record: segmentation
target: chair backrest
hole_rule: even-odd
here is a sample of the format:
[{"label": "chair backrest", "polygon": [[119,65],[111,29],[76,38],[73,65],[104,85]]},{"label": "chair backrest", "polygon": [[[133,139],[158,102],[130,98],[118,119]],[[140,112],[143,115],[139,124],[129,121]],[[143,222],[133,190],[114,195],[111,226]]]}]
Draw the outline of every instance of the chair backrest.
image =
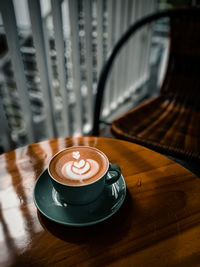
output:
[{"label": "chair backrest", "polygon": [[167,69],[166,74],[161,91],[161,95],[173,100],[186,106],[198,109],[200,108],[200,9],[195,9],[195,12],[187,11],[184,12],[178,16],[171,18],[170,23],[170,50]]},{"label": "chair backrest", "polygon": [[[171,47],[168,67],[163,85],[161,88],[161,95],[169,97],[175,97],[185,103],[194,105],[194,97],[197,93],[197,101],[195,98],[195,104],[198,108],[199,102],[199,79],[198,75],[199,69],[198,70],[199,62],[199,50],[200,52],[199,41],[200,37],[199,32],[199,28],[200,9],[196,8],[189,8],[185,9],[176,9],[159,12],[153,14],[142,18],[132,25],[121,37],[115,45],[103,67],[98,83],[96,100],[94,113],[95,113],[93,124],[93,128],[92,135],[99,135],[99,127],[103,96],[108,76],[118,55],[122,48],[127,42],[140,28],[149,23],[156,20],[167,17],[171,18]],[[196,80],[195,84],[191,84],[190,75],[195,75]],[[173,82],[173,78],[178,80],[174,84],[175,87],[170,88],[169,83]],[[179,84],[179,73],[176,77],[176,72],[180,73],[183,82]],[[185,36],[184,37],[184,32],[188,26],[189,28]],[[193,49],[189,49],[191,45]],[[192,41],[190,37],[194,38]],[[179,29],[181,33],[178,33]],[[177,92],[177,86],[179,89]],[[187,73],[187,78],[185,77]]]}]

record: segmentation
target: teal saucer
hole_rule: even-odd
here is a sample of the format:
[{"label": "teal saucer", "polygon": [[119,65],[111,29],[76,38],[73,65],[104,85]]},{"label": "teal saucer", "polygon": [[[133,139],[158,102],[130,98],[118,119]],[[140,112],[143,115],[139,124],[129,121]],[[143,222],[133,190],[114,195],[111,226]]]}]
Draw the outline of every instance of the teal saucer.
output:
[{"label": "teal saucer", "polygon": [[56,191],[53,187],[46,169],[39,177],[35,183],[34,192],[34,201],[36,206],[41,213],[48,218],[53,221],[60,224],[79,227],[92,225],[103,221],[107,219],[116,213],[119,209],[123,203],[126,195],[126,186],[125,181],[122,175],[117,182],[111,185],[106,185],[102,194],[98,199],[93,202],[86,205],[71,205],[66,203],[61,199]]}]

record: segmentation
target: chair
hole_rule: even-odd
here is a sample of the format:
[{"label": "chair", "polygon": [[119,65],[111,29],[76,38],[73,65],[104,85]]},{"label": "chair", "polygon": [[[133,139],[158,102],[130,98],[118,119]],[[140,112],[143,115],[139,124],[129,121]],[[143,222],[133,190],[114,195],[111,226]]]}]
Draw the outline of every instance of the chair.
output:
[{"label": "chair", "polygon": [[127,32],[121,37],[114,47],[102,70],[98,84],[93,129],[93,135],[98,135],[103,94],[109,72],[120,50],[134,33],[141,27],[155,20],[166,17],[170,17],[170,49],[167,69],[163,83],[157,97],[148,100],[139,105],[112,121],[111,128],[111,132],[115,137],[137,143],[153,149],[159,152],[186,159],[200,160],[200,9],[196,8],[189,9],[169,10],[157,13],[146,17],[140,20],[129,28]]}]

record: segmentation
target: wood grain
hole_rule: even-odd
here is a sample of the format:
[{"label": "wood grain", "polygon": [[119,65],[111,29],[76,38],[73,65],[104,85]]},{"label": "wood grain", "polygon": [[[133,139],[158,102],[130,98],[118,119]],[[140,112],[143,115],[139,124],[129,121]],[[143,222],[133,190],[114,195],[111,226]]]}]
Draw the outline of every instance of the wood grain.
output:
[{"label": "wood grain", "polygon": [[[129,142],[106,138],[85,137],[65,138],[54,139],[31,145],[0,155],[0,195],[1,199],[0,210],[0,266],[50,266],[54,265],[59,266],[149,266],[153,265],[158,266],[200,266],[200,182],[199,178],[178,164],[155,152],[143,147]],[[50,159],[57,151],[73,145],[88,145],[97,147],[107,155],[111,162],[120,165],[127,184],[127,197],[122,207],[113,217],[102,223],[93,226],[81,228],[74,228],[59,225],[47,219],[38,212],[33,202],[33,188],[38,175],[46,168]]]}]

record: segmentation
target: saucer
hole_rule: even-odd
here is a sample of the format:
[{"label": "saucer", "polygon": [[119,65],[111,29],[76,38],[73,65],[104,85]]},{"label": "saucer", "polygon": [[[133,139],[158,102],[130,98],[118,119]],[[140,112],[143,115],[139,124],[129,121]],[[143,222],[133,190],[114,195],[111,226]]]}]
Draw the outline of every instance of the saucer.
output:
[{"label": "saucer", "polygon": [[81,227],[82,226],[87,226],[99,223],[107,219],[116,213],[119,209],[123,203],[126,195],[126,184],[124,179],[122,175],[117,182],[111,185],[105,185],[103,192],[96,200],[91,203],[84,205],[71,205],[64,202],[59,196],[57,192],[53,187],[47,169],[39,177],[35,183],[34,192],[34,202],[39,211],[46,217],[55,222],[64,225]]}]

